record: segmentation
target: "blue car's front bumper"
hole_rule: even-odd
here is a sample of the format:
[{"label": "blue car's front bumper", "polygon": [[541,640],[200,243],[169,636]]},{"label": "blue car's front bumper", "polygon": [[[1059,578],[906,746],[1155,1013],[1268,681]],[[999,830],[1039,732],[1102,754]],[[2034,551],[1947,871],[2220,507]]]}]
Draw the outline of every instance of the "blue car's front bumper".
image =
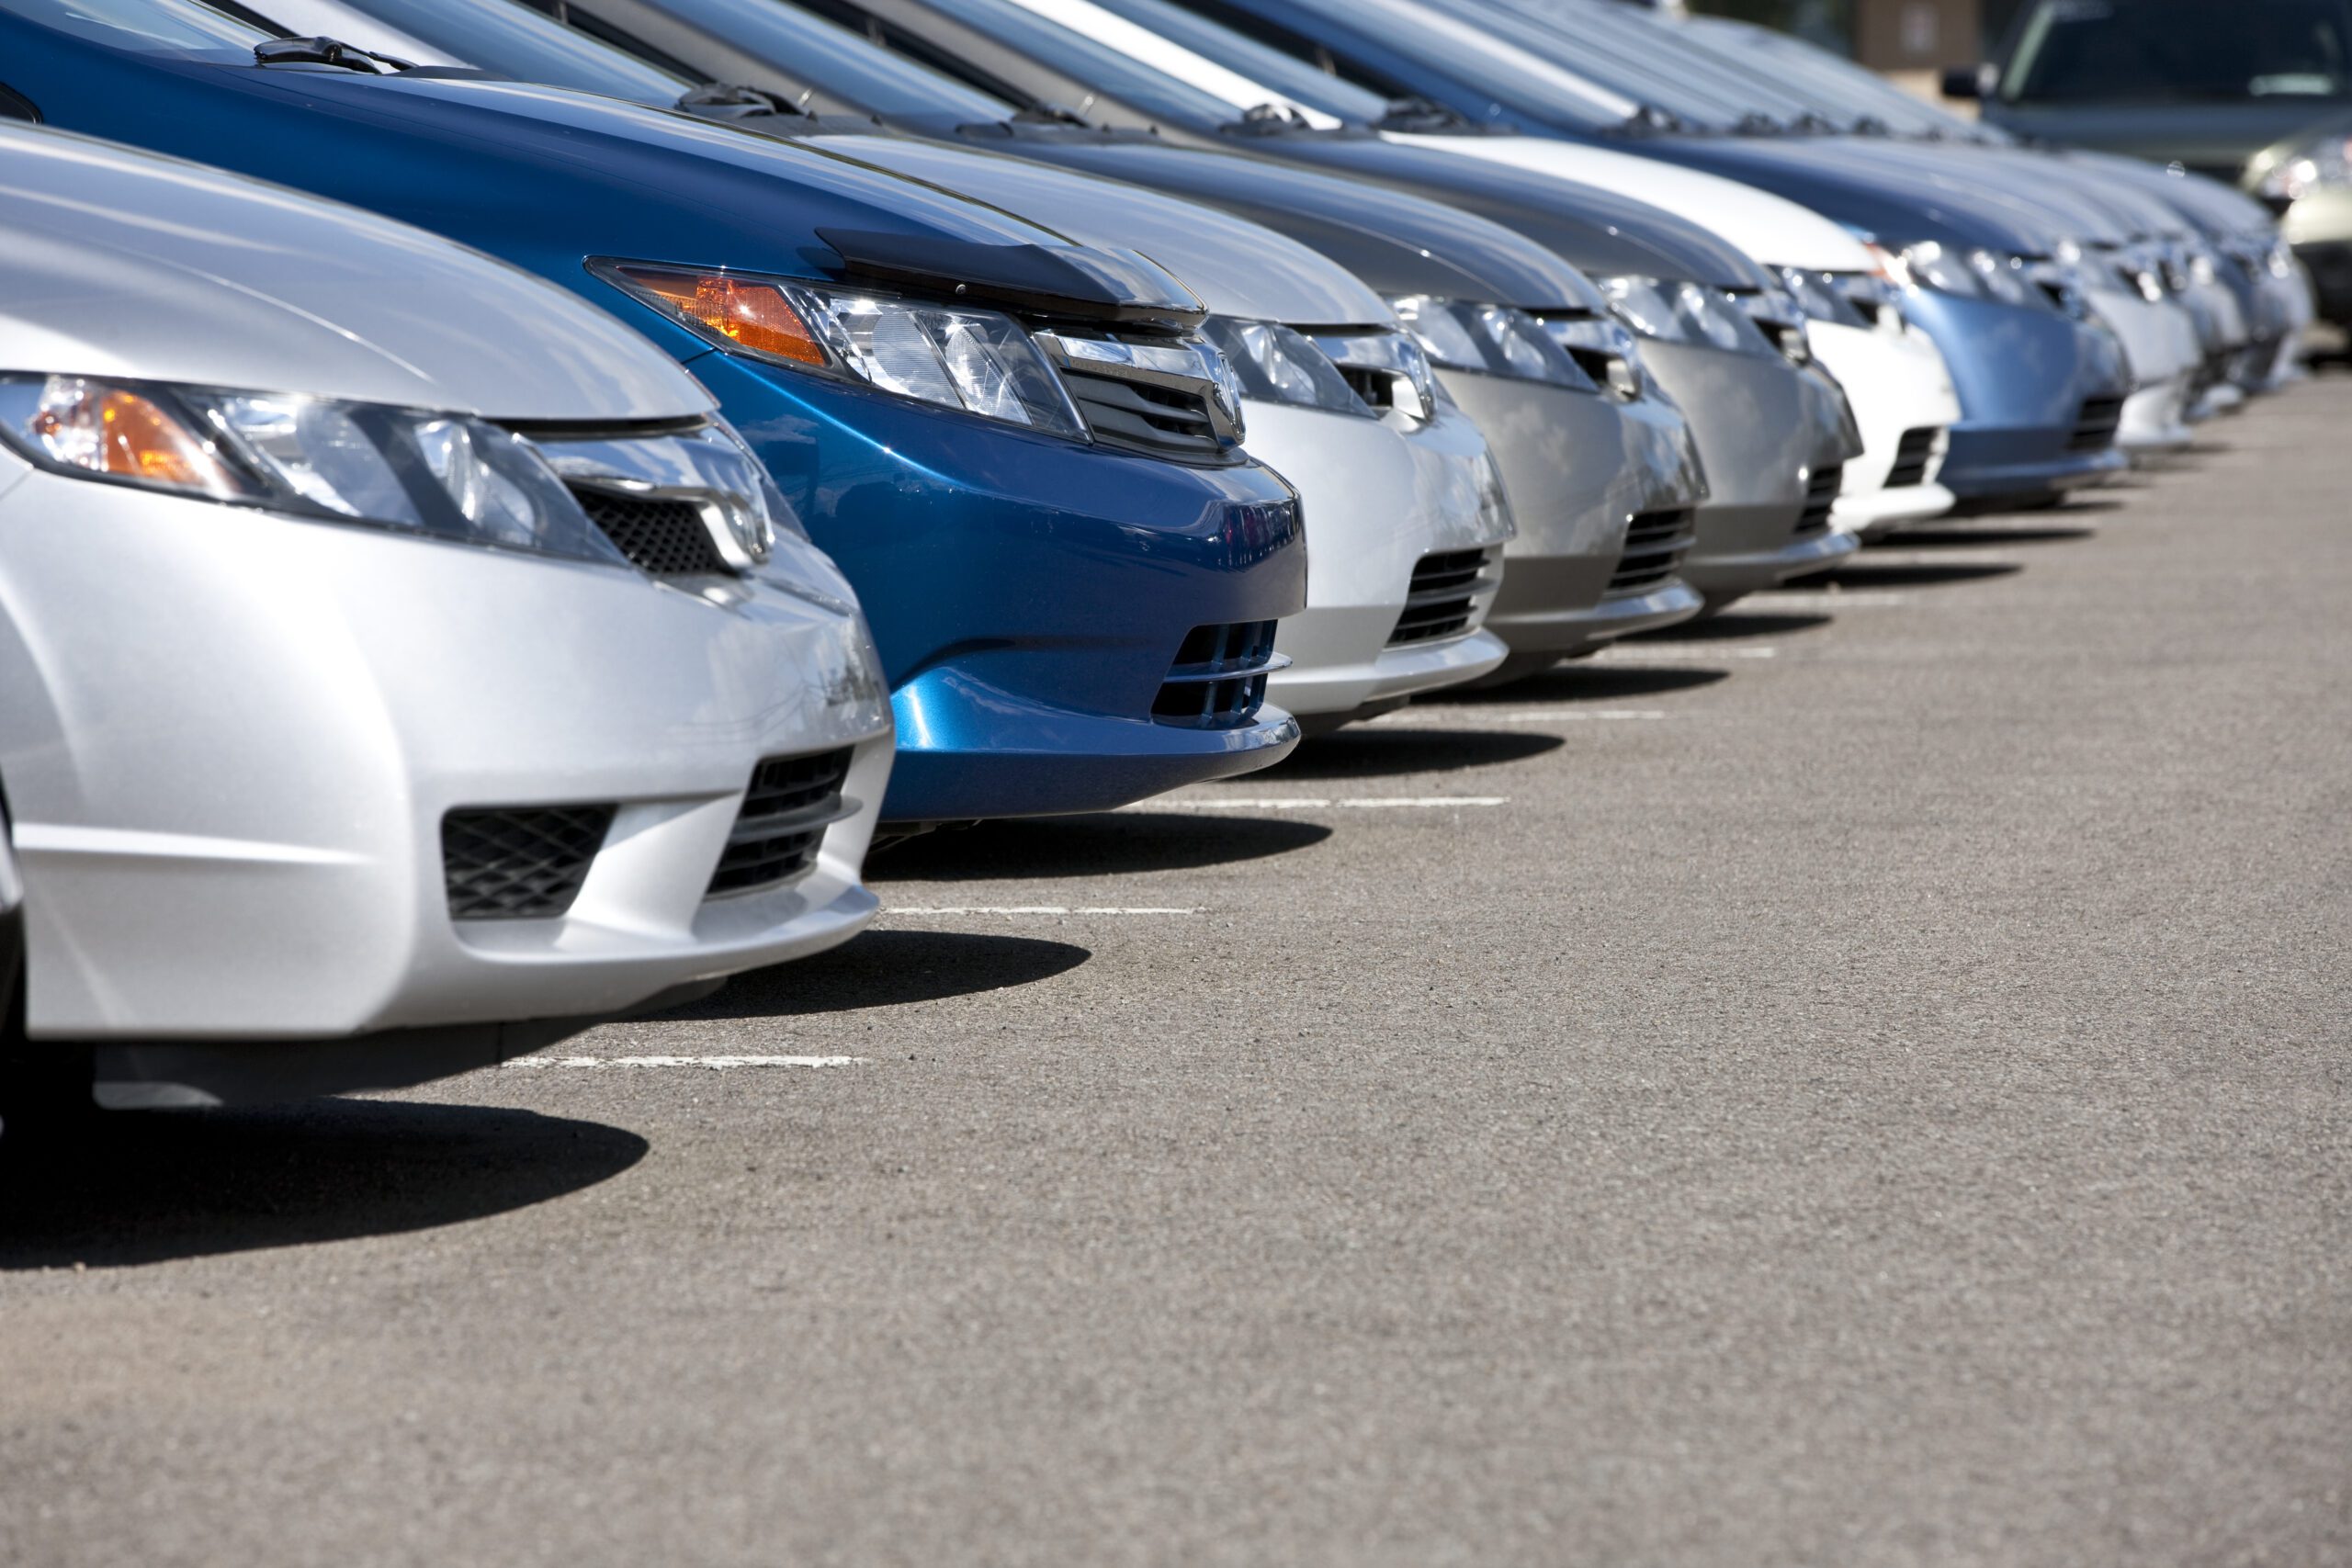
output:
[{"label": "blue car's front bumper", "polygon": [[1939,481],[1962,499],[2043,496],[2102,479],[2127,465],[2112,438],[2122,399],[2132,390],[2130,374],[2112,334],[2052,310],[1962,299],[1928,289],[1912,289],[1905,296],[1905,313],[1933,338],[1948,362],[1963,414],[1953,429]]},{"label": "blue car's front bumper", "polygon": [[715,353],[691,362],[862,600],[893,690],[899,750],[882,816],[899,824],[1096,810],[1276,761],[1298,742],[1297,726],[1276,709],[1204,724],[1164,716],[1172,669],[1195,628],[1267,624],[1305,606],[1305,549],[1294,492],[1262,467],[1198,468],[1122,455]]}]

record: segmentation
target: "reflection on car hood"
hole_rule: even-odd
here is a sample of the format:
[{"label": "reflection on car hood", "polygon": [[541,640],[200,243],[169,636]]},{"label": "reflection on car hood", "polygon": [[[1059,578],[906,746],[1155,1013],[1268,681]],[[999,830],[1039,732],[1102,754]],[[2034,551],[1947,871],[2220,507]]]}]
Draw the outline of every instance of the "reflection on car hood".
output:
[{"label": "reflection on car hood", "polygon": [[0,125],[0,369],[78,373],[286,391],[533,420],[672,418],[707,411],[711,400],[670,357],[614,319],[539,279],[397,222],[205,168],[54,130]]}]

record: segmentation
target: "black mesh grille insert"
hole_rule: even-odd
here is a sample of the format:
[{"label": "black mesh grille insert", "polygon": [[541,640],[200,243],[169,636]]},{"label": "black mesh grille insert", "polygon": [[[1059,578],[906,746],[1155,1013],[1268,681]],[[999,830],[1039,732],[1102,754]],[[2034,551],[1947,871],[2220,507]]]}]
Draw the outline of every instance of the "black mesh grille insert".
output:
[{"label": "black mesh grille insert", "polygon": [[1924,481],[1939,431],[1934,427],[1918,427],[1905,431],[1900,439],[1896,455],[1885,482],[1886,489],[1918,485]]},{"label": "black mesh grille insert", "polygon": [[1253,722],[1264,700],[1268,672],[1274,664],[1275,621],[1200,626],[1187,635],[1151,709],[1157,721],[1205,728],[1236,728]]},{"label": "black mesh grille insert", "polygon": [[2068,443],[2068,451],[2077,453],[2092,453],[2105,450],[2112,445],[2120,422],[2124,399],[2120,396],[2108,395],[2085,399]]},{"label": "black mesh grille insert", "polygon": [[1649,592],[1672,578],[1695,538],[1694,513],[1686,509],[1637,513],[1632,520],[1627,532],[1625,547],[1606,591],[1610,595],[1631,595]]},{"label": "black mesh grille insert", "polygon": [[1204,394],[1090,374],[1079,367],[1064,366],[1060,376],[1095,441],[1101,445],[1180,461],[1223,464],[1240,460],[1238,449],[1228,450],[1221,442]]},{"label": "black mesh grille insert", "polygon": [[1437,553],[1423,557],[1416,566],[1410,581],[1408,601],[1387,642],[1393,647],[1457,635],[1466,629],[1474,613],[1476,596],[1497,586],[1486,574],[1495,551],[1484,548]]},{"label": "black mesh grille insert", "polygon": [[569,487],[591,519],[633,563],[652,576],[668,577],[728,573],[731,570],[711,536],[697,503],[683,499],[639,496],[586,483]]},{"label": "black mesh grille insert", "polygon": [[446,815],[441,828],[447,906],[454,919],[546,919],[563,915],[571,907],[602,843],[616,811],[612,805],[456,809]]},{"label": "black mesh grille insert", "polygon": [[1832,512],[1842,480],[1842,465],[1827,465],[1813,474],[1807,485],[1805,502],[1795,529],[1795,535],[1801,536],[1820,533],[1830,528]]},{"label": "black mesh grille insert", "polygon": [[710,897],[773,888],[804,874],[814,863],[827,827],[849,812],[842,794],[853,756],[846,749],[826,753],[767,759],[757,765],[719,863],[707,890]]}]

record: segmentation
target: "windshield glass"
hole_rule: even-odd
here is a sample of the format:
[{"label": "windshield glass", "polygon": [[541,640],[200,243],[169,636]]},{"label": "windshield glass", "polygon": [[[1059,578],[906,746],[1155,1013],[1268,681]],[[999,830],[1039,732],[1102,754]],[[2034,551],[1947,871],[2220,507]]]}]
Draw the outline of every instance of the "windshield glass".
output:
[{"label": "windshield glass", "polygon": [[1186,11],[1167,0],[1094,0],[1095,4],[1266,89],[1264,96],[1341,120],[1362,123],[1374,122],[1388,111],[1387,99],[1276,51],[1206,17]]},{"label": "windshield glass", "polygon": [[251,63],[254,47],[277,36],[188,0],[0,0],[0,11],[113,48],[146,53],[234,58]]},{"label": "windshield glass", "polygon": [[960,124],[991,124],[1012,117],[1014,107],[892,51],[820,17],[770,0],[663,0],[662,8],[675,17],[854,107],[856,111],[884,118],[947,117]]},{"label": "windshield glass", "polygon": [[[1732,130],[1751,117],[1781,125],[1795,121],[1815,108],[1748,64],[1726,63],[1672,30],[1670,24],[1611,0],[1563,4],[1532,4],[1512,0],[1515,41],[1546,59],[1577,69],[1621,93],[1664,110],[1692,128]],[[1461,14],[1471,7],[1451,3],[1448,8]]]},{"label": "windshield glass", "polygon": [[[514,0],[343,0],[346,6],[472,66],[525,82],[566,87],[666,107],[695,84],[627,54]],[[270,0],[246,0],[252,8],[266,13]]]},{"label": "windshield glass", "polygon": [[1911,95],[1867,69],[1805,40],[1754,24],[1711,17],[1692,17],[1679,26],[1679,32],[1705,44],[1717,58],[1750,50],[1772,55],[1774,68],[1807,86],[1807,96],[1835,115],[1871,118],[1901,134],[1933,134],[1984,140],[2001,140],[1999,133]]},{"label": "windshield glass", "polygon": [[1083,83],[1095,91],[1172,123],[1210,131],[1232,121],[1240,107],[1161,72],[1143,65],[1116,50],[1006,0],[935,0],[937,10],[980,31],[1042,65]]},{"label": "windshield glass", "polygon": [[2269,98],[2341,98],[2352,96],[2352,29],[2344,0],[2261,0],[2255,4],[2222,5],[2211,0],[2043,0],[2029,17],[1998,95],[2006,102],[2054,104],[2228,102]]}]

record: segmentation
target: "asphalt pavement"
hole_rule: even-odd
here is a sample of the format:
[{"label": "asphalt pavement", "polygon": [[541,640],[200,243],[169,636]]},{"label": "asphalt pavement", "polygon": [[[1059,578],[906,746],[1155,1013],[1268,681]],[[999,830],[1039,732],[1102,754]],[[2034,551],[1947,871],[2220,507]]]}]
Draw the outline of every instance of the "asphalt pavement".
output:
[{"label": "asphalt pavement", "polygon": [[261,1111],[117,1118],[67,1150],[0,1157],[0,1562],[11,1564],[2327,1564],[2352,1561],[2352,377],[2335,372],[2206,429],[2198,453],[2061,510],[1928,526],[1809,586],[1512,690],[1424,705],[1306,749],[1284,768],[1097,818],[945,834],[876,862],[885,919],[837,955],[745,978],[692,1010],[591,1032],[542,1058],[400,1095]]}]

